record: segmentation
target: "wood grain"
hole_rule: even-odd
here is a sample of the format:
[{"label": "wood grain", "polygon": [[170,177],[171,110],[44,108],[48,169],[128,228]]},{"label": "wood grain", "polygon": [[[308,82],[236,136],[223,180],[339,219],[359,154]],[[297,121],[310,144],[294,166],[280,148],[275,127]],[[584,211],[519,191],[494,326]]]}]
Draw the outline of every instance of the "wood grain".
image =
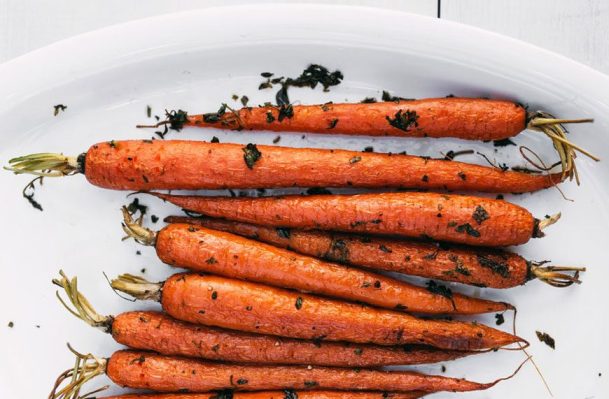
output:
[{"label": "wood grain", "polygon": [[599,70],[609,74],[609,0],[535,0],[510,0],[498,1],[476,0],[441,0],[441,18],[475,26],[526,41],[561,54]]}]

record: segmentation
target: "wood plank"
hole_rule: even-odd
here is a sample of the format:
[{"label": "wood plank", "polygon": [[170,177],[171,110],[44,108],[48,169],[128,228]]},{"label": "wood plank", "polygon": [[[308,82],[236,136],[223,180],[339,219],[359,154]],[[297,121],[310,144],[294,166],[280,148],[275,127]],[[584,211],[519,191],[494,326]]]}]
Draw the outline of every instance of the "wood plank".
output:
[{"label": "wood plank", "polygon": [[[133,20],[168,13],[225,5],[252,4],[250,0],[112,0],[98,1],[64,0],[45,1],[35,0],[0,0],[0,63],[53,42],[103,27]],[[330,3],[380,7],[400,10],[430,16],[437,16],[437,0],[334,0]],[[266,0],[265,3],[281,3],[286,1],[280,0]],[[304,0],[305,3],[319,3],[319,0]],[[230,25],[236,21],[227,21],[227,29],[230,29]]]},{"label": "wood plank", "polygon": [[609,1],[605,0],[506,0],[500,1],[478,0],[442,0],[441,14],[442,18],[468,24],[523,40],[564,55],[609,74]]}]

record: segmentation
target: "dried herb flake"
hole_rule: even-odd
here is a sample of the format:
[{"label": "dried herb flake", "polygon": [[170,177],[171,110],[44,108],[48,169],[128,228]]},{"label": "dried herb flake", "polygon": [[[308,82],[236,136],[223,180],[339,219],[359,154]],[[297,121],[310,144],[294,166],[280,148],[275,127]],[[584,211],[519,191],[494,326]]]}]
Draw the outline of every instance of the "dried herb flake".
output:
[{"label": "dried herb flake", "polygon": [[253,169],[254,165],[262,155],[260,151],[257,148],[255,144],[249,143],[244,147],[243,148],[244,156],[244,160],[246,164],[249,169]]},{"label": "dried herb flake", "polygon": [[548,346],[553,349],[555,349],[555,341],[553,337],[552,337],[548,334],[544,332],[536,331],[537,338]]}]

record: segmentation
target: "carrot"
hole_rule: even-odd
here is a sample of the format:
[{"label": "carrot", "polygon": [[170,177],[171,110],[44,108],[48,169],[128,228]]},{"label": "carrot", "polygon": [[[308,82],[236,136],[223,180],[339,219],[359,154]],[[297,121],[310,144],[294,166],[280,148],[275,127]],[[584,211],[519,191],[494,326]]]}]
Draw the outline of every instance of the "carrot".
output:
[{"label": "carrot", "polygon": [[125,350],[115,351],[109,359],[102,359],[89,354],[81,354],[70,348],[77,357],[76,367],[67,370],[59,376],[49,396],[50,399],[59,399],[77,397],[82,385],[87,381],[104,373],[117,385],[135,389],[148,389],[160,392],[182,392],[195,393],[226,389],[238,391],[255,391],[288,389],[303,390],[337,390],[410,392],[414,391],[435,392],[444,391],[461,392],[488,389],[505,379],[510,378],[518,371],[508,377],[499,379],[489,383],[479,383],[466,380],[440,376],[428,375],[407,371],[386,371],[370,369],[353,369],[322,367],[255,365],[243,365],[209,362],[186,358],[164,356],[148,352]]},{"label": "carrot", "polygon": [[543,229],[557,220],[561,214],[541,221],[535,218],[526,209],[506,201],[468,196],[410,192],[406,193],[382,193],[347,195],[282,196],[276,197],[240,198],[193,196],[181,196],[157,193],[150,194],[186,209],[208,216],[270,226],[378,234],[388,234],[416,238],[421,238],[480,246],[506,246],[526,243],[531,237],[543,237]]},{"label": "carrot", "polygon": [[237,392],[228,391],[213,392],[193,394],[189,393],[161,394],[127,394],[115,396],[103,397],[98,399],[415,399],[423,397],[426,393],[422,391],[400,392],[359,391],[304,391],[286,390],[282,391]]},{"label": "carrot", "polygon": [[[563,287],[581,283],[578,274],[586,268],[552,266],[543,266],[544,262],[530,261],[515,253],[508,251],[478,248],[454,247],[432,243],[366,236],[349,235],[318,230],[310,231],[262,226],[226,220],[203,217],[195,217],[170,216],[164,219],[169,223],[187,223],[236,234],[300,253],[334,262],[379,270],[383,270],[436,279],[493,288],[509,288],[522,285],[535,278],[554,286]],[[570,275],[562,272],[574,272]]]},{"label": "carrot", "polygon": [[126,207],[123,207],[124,222],[122,227],[128,236],[143,244],[154,246],[158,257],[168,265],[206,272],[231,278],[253,281],[283,288],[287,288],[364,303],[380,307],[418,313],[437,314],[473,314],[505,311],[514,307],[506,303],[468,297],[448,290],[428,289],[391,278],[383,275],[326,262],[228,233],[187,224],[169,225],[157,232],[141,227],[141,217],[138,222],[133,220]]},{"label": "carrot", "polygon": [[492,192],[530,192],[553,186],[562,180],[560,173],[546,174],[531,174],[446,160],[430,159],[416,156],[319,149],[211,143],[192,141],[135,140],[98,143],[76,158],[55,154],[36,154],[10,159],[8,169],[16,173],[28,173],[43,176],[61,176],[83,173],[91,184],[105,188],[121,190],[258,188],[299,187],[395,187]]},{"label": "carrot", "polygon": [[183,125],[238,130],[255,130],[289,132],[300,132],[365,136],[432,137],[452,137],[470,140],[499,140],[514,137],[526,129],[543,133],[551,139],[560,156],[564,174],[570,177],[575,175],[573,160],[576,150],[599,160],[567,140],[566,131],[560,124],[592,122],[592,119],[565,120],[557,119],[545,112],[529,112],[520,104],[510,101],[453,97],[371,103],[354,103],[307,105],[248,107],[235,111],[193,115],[168,113],[168,119],[151,127],[167,124],[179,130]]},{"label": "carrot", "polygon": [[65,301],[58,296],[62,304],[73,314],[90,325],[112,335],[115,341],[134,349],[150,350],[161,354],[192,357],[221,361],[266,364],[298,364],[346,367],[376,367],[381,366],[432,363],[452,360],[476,353],[472,352],[443,350],[417,345],[411,345],[391,347],[366,344],[358,344],[327,342],[315,342],[231,331],[181,322],[159,312],[127,312],[114,316],[103,316],[97,313],[82,294],[78,292],[76,278],[70,279],[61,272],[61,278],[52,282],[64,289],[73,307],[68,306]]},{"label": "carrot", "polygon": [[467,351],[500,347],[514,343],[527,342],[518,337],[477,323],[453,321],[419,319],[407,314],[308,295],[282,289],[210,275],[186,274],[175,274],[162,283],[152,283],[140,277],[123,275],[112,281],[112,287],[136,298],[160,301],[166,313],[177,319],[198,324],[208,325],[243,331],[282,336],[293,338],[393,345],[416,343],[446,349]]}]

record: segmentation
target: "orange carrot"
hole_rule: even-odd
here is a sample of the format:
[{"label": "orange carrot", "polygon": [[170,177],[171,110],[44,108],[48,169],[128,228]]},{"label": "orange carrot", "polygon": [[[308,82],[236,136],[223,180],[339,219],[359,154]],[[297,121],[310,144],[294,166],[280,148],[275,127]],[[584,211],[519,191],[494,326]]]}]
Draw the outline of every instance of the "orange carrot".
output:
[{"label": "orange carrot", "polygon": [[9,170],[19,173],[29,173],[46,176],[62,176],[83,172],[90,183],[105,188],[121,190],[184,189],[261,188],[294,187],[396,187],[491,192],[531,192],[552,186],[562,181],[561,174],[530,174],[446,160],[431,159],[414,156],[319,149],[211,143],[188,141],[141,140],[137,141],[114,141],[93,145],[86,153],[74,158],[56,154],[35,154],[11,159]]},{"label": "orange carrot", "polygon": [[515,102],[489,99],[448,97],[413,100],[397,99],[393,101],[373,103],[351,103],[333,104],[245,107],[239,110],[226,112],[226,105],[218,112],[199,115],[189,115],[183,111],[167,113],[168,119],[153,126],[137,126],[142,127],[157,127],[168,123],[172,129],[178,130],[185,126],[208,127],[237,130],[255,130],[287,132],[300,132],[365,136],[432,137],[453,137],[469,140],[500,140],[515,136],[526,129],[543,133],[551,139],[560,156],[564,176],[576,176],[573,162],[576,150],[596,160],[597,158],[568,141],[564,123],[592,122],[592,119],[579,119],[573,120],[557,119],[545,112],[529,112],[521,105]]},{"label": "orange carrot", "polygon": [[125,350],[114,352],[109,359],[102,359],[89,354],[85,355],[72,350],[77,356],[77,365],[60,375],[48,398],[59,399],[77,397],[82,385],[96,376],[105,374],[117,385],[135,389],[148,389],[160,392],[196,393],[227,389],[238,391],[256,391],[289,389],[296,390],[392,391],[399,392],[423,391],[428,393],[443,391],[461,392],[487,389],[514,375],[487,383],[479,383],[466,380],[406,371],[385,371],[379,370],[297,366],[243,365],[209,362],[186,358],[164,356],[148,352]]},{"label": "orange carrot", "polygon": [[151,194],[185,209],[209,216],[263,225],[304,229],[315,229],[377,234],[388,234],[416,238],[422,238],[480,246],[503,246],[523,244],[533,237],[542,237],[544,228],[558,219],[559,215],[542,221],[535,218],[526,209],[505,201],[468,196],[413,192],[409,193],[391,193],[348,195],[329,195],[240,198],[193,196],[181,196],[157,193]]},{"label": "orange carrot", "polygon": [[82,294],[78,292],[76,278],[70,279],[61,272],[61,279],[53,279],[53,283],[64,289],[72,306],[68,306],[58,294],[59,299],[70,312],[88,324],[112,335],[116,342],[135,349],[150,350],[161,354],[192,357],[221,361],[264,364],[298,364],[346,367],[374,367],[392,365],[431,363],[451,360],[470,355],[476,352],[442,350],[418,345],[398,346],[394,347],[365,344],[357,344],[330,342],[315,342],[239,332],[181,322],[159,312],[127,312],[114,316],[104,316],[97,313]]},{"label": "orange carrot", "polygon": [[161,394],[127,394],[115,396],[103,397],[98,399],[415,399],[423,397],[426,393],[421,391],[403,392],[358,391],[302,391],[287,390],[283,391],[238,392],[227,391],[202,393],[195,394],[187,393]]},{"label": "orange carrot", "polygon": [[323,261],[228,233],[185,224],[169,225],[157,232],[146,229],[133,220],[127,209],[123,207],[124,220],[123,228],[126,233],[140,243],[154,246],[158,257],[166,264],[238,279],[253,281],[283,288],[288,288],[403,311],[432,314],[472,314],[492,312],[501,312],[514,308],[509,304],[474,298],[454,293],[449,289],[439,289],[432,283],[428,289],[378,274]]},{"label": "orange carrot", "polygon": [[437,320],[425,320],[403,313],[333,300],[257,284],[209,275],[187,274],[176,274],[162,283],[152,283],[137,276],[123,275],[111,282],[113,287],[138,299],[148,299],[160,301],[165,311],[174,318],[189,322],[251,332],[289,337],[293,338],[393,345],[414,343],[434,346],[438,348],[465,351],[494,348],[525,341],[518,337],[477,323]]},{"label": "orange carrot", "polygon": [[[285,228],[276,228],[207,217],[195,217],[170,216],[164,219],[168,223],[183,223],[199,225],[211,229],[229,232],[304,254],[331,261],[361,267],[402,273],[406,274],[491,288],[508,288],[522,285],[532,279],[539,279],[553,286],[565,287],[575,283],[580,284],[579,273],[586,268],[554,266],[543,266],[543,262],[529,261],[515,253],[496,249],[469,248],[406,240],[352,235],[316,230],[309,231]],[[573,272],[573,275],[566,274],[567,271]]]}]

